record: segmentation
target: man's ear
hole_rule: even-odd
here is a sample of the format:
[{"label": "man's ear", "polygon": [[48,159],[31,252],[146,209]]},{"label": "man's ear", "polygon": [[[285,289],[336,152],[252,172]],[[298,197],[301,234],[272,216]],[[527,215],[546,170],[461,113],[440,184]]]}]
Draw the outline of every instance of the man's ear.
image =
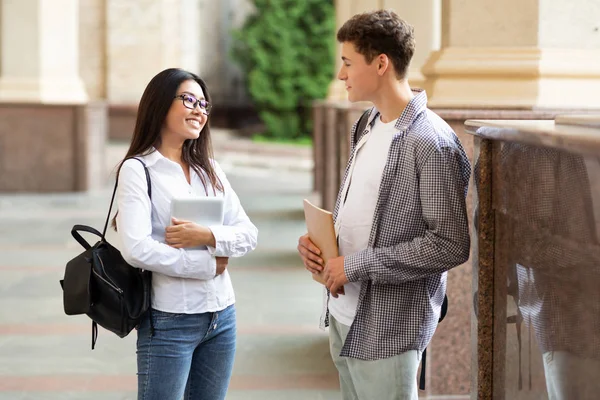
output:
[{"label": "man's ear", "polygon": [[391,63],[388,56],[385,54],[380,54],[377,58],[376,60],[377,64],[377,71],[380,76],[383,76],[387,70],[391,67]]}]

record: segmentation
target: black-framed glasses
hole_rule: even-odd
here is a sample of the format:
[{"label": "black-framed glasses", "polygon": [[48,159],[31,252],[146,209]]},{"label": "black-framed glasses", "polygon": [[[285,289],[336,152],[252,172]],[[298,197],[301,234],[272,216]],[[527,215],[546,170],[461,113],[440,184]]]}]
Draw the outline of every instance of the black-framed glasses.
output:
[{"label": "black-framed glasses", "polygon": [[184,106],[189,109],[195,109],[198,105],[205,115],[209,115],[213,105],[204,99],[198,99],[194,96],[189,94],[181,94],[174,97],[182,100]]}]

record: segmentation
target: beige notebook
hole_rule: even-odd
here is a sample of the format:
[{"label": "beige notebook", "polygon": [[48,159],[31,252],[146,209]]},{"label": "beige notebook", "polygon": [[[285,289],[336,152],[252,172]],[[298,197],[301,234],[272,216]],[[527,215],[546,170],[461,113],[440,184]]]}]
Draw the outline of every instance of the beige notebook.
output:
[{"label": "beige notebook", "polygon": [[[338,256],[338,250],[337,241],[334,228],[333,216],[331,212],[322,209],[312,204],[308,200],[304,199],[304,210],[307,229],[310,240],[321,250],[321,257],[325,263],[329,260]],[[313,274],[313,279],[319,283],[326,284],[321,274]]]}]

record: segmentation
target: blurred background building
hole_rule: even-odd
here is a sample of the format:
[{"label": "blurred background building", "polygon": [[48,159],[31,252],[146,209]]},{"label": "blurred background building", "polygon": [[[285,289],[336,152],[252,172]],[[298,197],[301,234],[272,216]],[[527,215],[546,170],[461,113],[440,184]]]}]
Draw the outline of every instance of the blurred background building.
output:
[{"label": "blurred background building", "polygon": [[244,0],[152,0],[134,1],[112,0],[2,0],[0,31],[2,39],[0,85],[0,161],[3,173],[0,179],[0,191],[58,191],[81,190],[98,187],[101,181],[97,166],[101,164],[104,142],[110,138],[127,139],[131,137],[137,104],[148,81],[158,72],[169,67],[182,67],[198,73],[208,82],[215,103],[234,109],[248,102],[239,68],[229,61],[231,30],[240,25],[252,9],[252,3]]},{"label": "blurred background building", "polygon": [[[12,183],[0,177],[0,190],[76,190],[94,187],[94,157],[85,146],[100,149],[105,138],[126,139],[130,138],[138,99],[150,78],[164,68],[178,66],[196,72],[206,80],[216,105],[212,125],[242,129],[265,121],[264,110],[269,107],[252,90],[253,65],[241,67],[233,31],[242,28],[250,15],[262,15],[277,3],[283,12],[294,5],[308,3],[284,0],[274,2],[243,0],[2,0],[0,98],[2,169],[18,176],[27,166],[49,171],[56,168],[56,179],[24,177]],[[391,8],[416,27],[417,50],[408,75],[411,85],[428,89],[431,106],[450,122],[484,114],[489,117],[503,115],[518,119],[537,115],[548,118],[557,111],[599,109],[600,72],[598,68],[600,40],[598,2],[583,0],[567,3],[554,0],[422,0],[418,2],[403,0],[312,0],[311,4],[334,3],[337,28],[354,13],[380,8]],[[344,84],[334,79],[336,68],[330,68],[331,81],[327,91],[314,91],[291,102],[302,108],[310,108],[309,100],[323,97],[346,108]],[[335,47],[335,29],[325,26],[326,36],[317,39],[332,46],[333,60],[319,52],[317,63],[339,67],[339,47]],[[279,55],[275,47],[268,62],[285,72],[287,55]],[[43,152],[45,139],[65,153],[50,160]],[[285,41],[286,25],[273,30],[269,40]],[[37,115],[26,123],[11,123],[22,112]],[[277,97],[276,77],[266,74],[273,84],[271,88]],[[44,127],[47,134],[30,136],[38,127]],[[74,154],[63,147],[83,146]],[[323,11],[312,5],[304,14]],[[25,153],[32,155],[30,164],[21,155]],[[302,124],[303,135],[312,131]],[[310,75],[296,77],[308,81]],[[62,123],[53,120],[60,114]],[[301,119],[311,119],[309,113]]]}]

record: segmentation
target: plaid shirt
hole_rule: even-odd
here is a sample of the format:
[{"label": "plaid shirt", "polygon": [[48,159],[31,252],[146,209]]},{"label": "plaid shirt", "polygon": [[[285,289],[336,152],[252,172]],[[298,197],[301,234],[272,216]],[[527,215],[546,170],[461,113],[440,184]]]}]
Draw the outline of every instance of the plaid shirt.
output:
[{"label": "plaid shirt", "polygon": [[[341,356],[370,360],[384,359],[411,350],[425,350],[436,328],[446,288],[446,271],[465,262],[469,256],[470,243],[466,207],[466,196],[470,172],[469,161],[455,133],[441,118],[427,108],[427,95],[421,90],[409,103],[395,125],[398,132],[394,135],[383,174],[367,249],[345,257],[344,270],[349,282],[362,282],[356,315],[341,352]],[[353,125],[349,166],[354,156],[356,142],[371,129],[379,113],[374,107],[370,113],[367,127],[364,132],[356,132],[357,122]],[[328,295],[326,291],[322,326],[329,326]],[[333,214],[336,219],[340,203],[339,194]],[[341,187],[348,177],[348,166]]]}]

